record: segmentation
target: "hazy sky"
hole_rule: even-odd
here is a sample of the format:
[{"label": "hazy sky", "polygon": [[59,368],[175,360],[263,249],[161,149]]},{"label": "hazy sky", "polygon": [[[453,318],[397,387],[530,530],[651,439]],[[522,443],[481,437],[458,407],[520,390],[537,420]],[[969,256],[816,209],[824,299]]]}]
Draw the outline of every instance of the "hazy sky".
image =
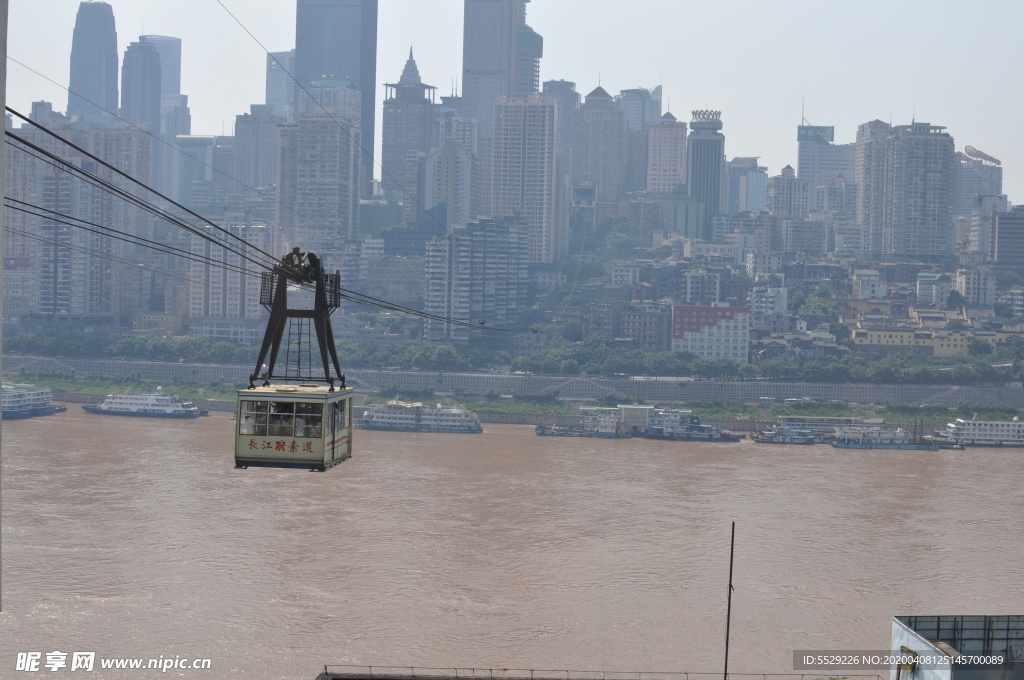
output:
[{"label": "hazy sky", "polygon": [[[676,0],[531,0],[527,20],[546,40],[540,78],[573,80],[584,96],[600,82],[612,95],[625,88],[663,86],[665,102],[680,120],[688,121],[692,109],[721,109],[728,157],[757,155],[773,176],[786,164],[796,165],[796,131],[803,103],[806,118],[814,125],[835,125],[837,143],[853,142],[857,125],[876,118],[904,125],[915,119],[947,127],[959,150],[968,144],[1004,161],[1004,189],[1011,201],[1024,202],[1024,137],[1018,129],[1022,108],[1020,26],[1024,24],[1024,3],[1017,0],[871,0],[844,3],[803,0],[723,0],[719,2],[680,2]],[[182,91],[189,96],[194,134],[231,134],[234,116],[263,101],[265,53],[215,0],[112,0],[120,52],[141,33],[177,36],[183,40]],[[462,0],[379,0],[378,83],[397,81],[411,45],[424,81],[448,94],[461,74]],[[8,55],[66,86],[77,0],[10,0]],[[271,52],[294,47],[295,0],[221,0]],[[8,61],[8,105],[27,113],[32,101],[46,99],[62,112],[67,102],[66,92]]]}]

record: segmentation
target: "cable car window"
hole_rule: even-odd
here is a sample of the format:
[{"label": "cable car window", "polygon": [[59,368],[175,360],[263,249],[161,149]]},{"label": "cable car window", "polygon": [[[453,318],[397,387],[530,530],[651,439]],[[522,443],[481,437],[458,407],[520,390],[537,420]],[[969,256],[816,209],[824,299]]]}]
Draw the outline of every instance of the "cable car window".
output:
[{"label": "cable car window", "polygon": [[267,432],[267,422],[268,402],[264,401],[248,400],[242,400],[240,410],[239,433],[251,435],[266,436]]},{"label": "cable car window", "polygon": [[294,435],[295,417],[295,404],[292,402],[271,402],[271,409],[269,419],[268,436],[281,436],[290,437]]},{"label": "cable car window", "polygon": [[295,436],[317,438],[321,436],[322,430],[322,403],[318,402],[298,402],[296,406],[295,429]]}]

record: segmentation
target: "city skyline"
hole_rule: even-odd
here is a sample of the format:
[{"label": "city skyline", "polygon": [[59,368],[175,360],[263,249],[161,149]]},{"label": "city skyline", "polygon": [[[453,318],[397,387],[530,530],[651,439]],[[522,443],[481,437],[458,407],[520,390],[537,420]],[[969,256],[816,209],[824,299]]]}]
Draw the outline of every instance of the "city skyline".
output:
[{"label": "city skyline", "polygon": [[[915,121],[945,126],[959,149],[969,144],[1002,160],[1005,168],[1004,189],[1011,201],[1024,195],[1024,142],[1011,135],[1018,98],[996,65],[1012,63],[1010,26],[1024,15],[1024,6],[997,0],[972,9],[952,2],[931,3],[927,13],[914,6],[894,6],[871,2],[849,16],[808,2],[791,2],[780,8],[739,1],[727,25],[708,7],[664,7],[658,22],[644,23],[650,14],[616,17],[608,11],[581,12],[565,3],[537,0],[529,5],[529,24],[545,38],[540,80],[574,80],[578,91],[589,92],[599,84],[611,93],[660,83],[664,91],[664,109],[687,121],[690,109],[719,108],[727,130],[726,157],[758,156],[771,176],[797,161],[796,127],[800,122],[802,105],[810,123],[835,127],[837,144],[854,142],[857,125],[878,118],[899,126]],[[182,91],[189,93],[195,134],[231,134],[234,117],[264,99],[265,53],[214,0],[186,0],[171,7],[128,0],[113,2],[120,57],[129,43],[148,33],[182,38]],[[383,0],[380,7],[378,50],[377,118],[383,98],[383,74],[399,72],[412,46],[424,81],[436,84],[440,95],[461,88],[463,1],[454,0],[426,5],[398,0]],[[51,0],[31,4],[18,0],[11,4],[9,55],[57,82],[66,85],[76,7]],[[295,3],[235,5],[224,3],[270,51],[294,48]],[[61,110],[68,94],[14,63],[8,69],[8,105],[26,112],[33,100],[48,100]],[[769,77],[760,77],[750,65],[773,63]],[[703,23],[717,27],[715,31],[691,31],[686,27]],[[42,47],[43,20],[54,38]],[[215,60],[198,45],[216,45]],[[990,25],[994,10],[1002,17],[995,29]],[[728,52],[717,46],[728,37]]]}]

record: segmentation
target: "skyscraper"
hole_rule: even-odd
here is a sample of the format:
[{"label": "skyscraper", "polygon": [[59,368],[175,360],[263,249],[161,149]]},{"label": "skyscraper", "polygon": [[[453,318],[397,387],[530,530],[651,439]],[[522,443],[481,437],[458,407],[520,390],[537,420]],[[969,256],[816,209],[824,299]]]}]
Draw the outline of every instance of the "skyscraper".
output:
[{"label": "skyscraper", "polygon": [[[623,198],[625,191],[626,153],[626,132],[624,111],[602,87],[598,86],[586,96],[584,103],[577,110],[574,123],[574,139],[572,155],[572,182],[574,186],[590,185],[595,187],[599,213],[606,215],[613,209],[610,204],[616,204]],[[600,204],[605,204],[603,210]]]},{"label": "skyscraper", "polygon": [[525,20],[525,0],[465,0],[464,13],[463,69],[462,82],[462,117],[476,125],[478,162],[475,167],[483,212],[489,212],[491,207],[491,162],[493,147],[494,105],[501,96],[511,101],[516,92],[519,61],[518,51],[519,39],[519,28]]},{"label": "skyscraper", "polygon": [[527,98],[508,101],[499,100],[495,108],[494,137],[494,215],[517,215],[526,229],[528,261],[533,262],[553,262],[563,255],[567,246],[563,213],[564,208],[561,177],[556,148],[556,104],[534,95]]},{"label": "skyscraper", "polygon": [[857,175],[863,209],[859,216],[869,238],[868,245],[879,250],[868,250],[889,259],[907,258],[940,261],[952,256],[954,243],[953,230],[957,161],[952,138],[942,127],[919,122],[893,127],[875,122],[860,126],[858,133],[858,160]]},{"label": "skyscraper", "polygon": [[[160,68],[160,123],[158,131],[153,131],[166,143],[173,144],[177,135],[191,135],[191,119],[187,95],[181,94],[181,40],[175,37],[155,35],[142,35],[138,41],[153,45],[159,54]],[[169,188],[169,178],[171,174],[172,152],[166,145],[160,144],[155,147],[155,160],[156,164],[154,178],[159,189],[164,190]]]},{"label": "skyscraper", "polygon": [[687,124],[677,120],[670,112],[666,112],[657,125],[652,125],[647,132],[648,150],[646,190],[651,193],[667,194],[676,191],[680,186],[685,184]]},{"label": "skyscraper", "polygon": [[154,44],[140,40],[129,45],[125,52],[122,68],[121,116],[137,125],[148,124],[150,133],[158,136],[160,128],[161,89],[162,77],[160,53]]},{"label": "skyscraper", "polygon": [[958,194],[955,212],[958,215],[967,215],[971,213],[976,204],[975,198],[979,196],[985,197],[998,196],[1002,194],[1002,179],[1003,171],[999,160],[971,146],[967,146],[964,151],[959,153],[958,182]]},{"label": "skyscraper", "polygon": [[67,114],[73,119],[101,122],[109,117],[101,108],[113,114],[118,110],[118,65],[117,42],[114,17],[111,5],[104,2],[85,1],[80,4],[76,19],[70,61],[69,96]]},{"label": "skyscraper", "polygon": [[485,145],[483,140],[490,139],[494,121],[493,107],[499,97],[510,99],[514,96],[517,79],[518,55],[518,30],[524,15],[524,0],[464,0],[464,26],[462,100],[464,118],[476,120],[479,144],[482,149]]},{"label": "skyscraper", "polygon": [[686,174],[688,195],[704,206],[704,216],[702,222],[702,238],[711,239],[713,218],[724,212],[727,191],[725,186],[726,178],[724,145],[725,139],[721,131],[723,126],[720,117],[720,111],[706,110],[693,110],[687,144],[687,167]]},{"label": "skyscraper", "polygon": [[265,104],[270,107],[274,115],[287,117],[294,115],[296,88],[294,82],[289,74],[295,74],[295,49],[287,51],[267,54]]},{"label": "skyscraper", "polygon": [[765,210],[767,179],[767,168],[760,166],[758,157],[735,157],[727,165],[728,189],[725,214],[730,215],[747,212],[757,212]]},{"label": "skyscraper", "polygon": [[[397,192],[402,190],[402,176],[408,155],[417,152],[425,155],[431,151],[434,132],[434,97],[435,87],[423,84],[411,48],[409,57],[398,83],[385,84],[386,95],[383,107],[382,132],[382,187],[385,192]],[[416,198],[405,196],[406,201]]]},{"label": "skyscraper", "polygon": [[809,190],[813,194],[817,187],[830,184],[833,179],[840,175],[850,179],[854,176],[855,156],[855,144],[834,145],[834,127],[802,125],[798,127],[798,154],[797,177],[808,182]]},{"label": "skyscraper", "polygon": [[[525,243],[527,236],[519,220],[512,215],[452,227],[449,235],[428,242],[426,252],[425,310],[430,314],[472,322],[491,327],[506,327],[516,322],[526,309],[528,272]],[[424,332],[427,339],[466,341],[475,330],[429,319]]]},{"label": "skyscraper", "polygon": [[[363,196],[368,197],[372,186],[376,101],[376,67],[378,0],[297,0],[296,39],[294,77],[305,87],[315,80],[346,80],[363,95],[358,123],[363,141],[360,182]],[[299,98],[308,96],[300,92]]]},{"label": "skyscraper", "polygon": [[810,210],[810,198],[809,183],[805,180],[796,177],[796,171],[788,164],[781,172],[780,176],[773,176],[767,180],[766,193],[766,209],[770,214],[785,218],[805,218]]},{"label": "skyscraper", "polygon": [[544,99],[555,101],[557,116],[556,122],[557,128],[556,138],[558,153],[561,155],[566,168],[571,168],[571,153],[573,144],[575,113],[580,105],[580,96],[573,81],[561,80],[552,80],[543,82],[542,94]]},{"label": "skyscraper", "polygon": [[855,182],[859,189],[857,197],[857,224],[861,231],[862,249],[865,254],[879,257],[882,251],[881,240],[884,195],[882,188],[884,181],[885,157],[885,143],[891,128],[889,124],[877,119],[858,126],[855,147]]},{"label": "skyscraper", "polygon": [[352,120],[358,116],[360,95],[357,91],[336,83],[323,82],[311,91],[324,108],[300,101],[300,109],[295,123],[279,127],[280,139],[278,173],[278,221],[288,241],[326,244],[333,240],[353,240],[358,233],[359,197],[360,129]]},{"label": "skyscraper", "polygon": [[524,96],[537,93],[540,88],[540,60],[543,56],[543,38],[531,27],[524,22],[518,27],[517,64],[517,70],[515,90],[518,96]]},{"label": "skyscraper", "polygon": [[161,72],[161,95],[181,95],[181,39],[175,37],[155,35],[143,35],[139,37],[139,42],[146,42],[155,46],[160,56]]}]

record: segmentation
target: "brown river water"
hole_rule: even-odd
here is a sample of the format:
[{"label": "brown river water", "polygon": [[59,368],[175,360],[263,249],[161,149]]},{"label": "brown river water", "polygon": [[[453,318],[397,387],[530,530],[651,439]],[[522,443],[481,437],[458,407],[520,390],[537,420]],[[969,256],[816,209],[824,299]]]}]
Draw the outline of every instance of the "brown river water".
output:
[{"label": "brown river water", "polygon": [[355,457],[328,472],[232,468],[233,424],[224,413],[193,421],[147,420],[89,415],[73,404],[67,414],[3,423],[3,610],[0,614],[0,678],[34,676],[14,671],[17,652],[94,651],[98,657],[210,658],[211,670],[40,671],[45,677],[313,679],[326,663],[447,667],[722,672],[731,521],[737,522],[729,670],[738,673],[792,673],[794,650],[888,650],[891,616],[898,614],[1024,614],[1024,450],[912,451],[853,451],[821,446],[686,443],[539,437],[527,426],[486,425],[481,436],[356,431]]}]

